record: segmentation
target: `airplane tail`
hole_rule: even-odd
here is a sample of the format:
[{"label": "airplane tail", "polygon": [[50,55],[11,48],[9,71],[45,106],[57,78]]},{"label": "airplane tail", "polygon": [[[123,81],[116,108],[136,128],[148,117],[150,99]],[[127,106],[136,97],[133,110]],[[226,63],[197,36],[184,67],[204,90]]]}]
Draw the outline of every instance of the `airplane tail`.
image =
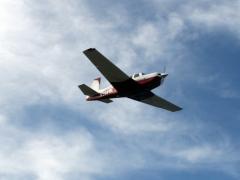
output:
[{"label": "airplane tail", "polygon": [[[80,90],[82,91],[85,96],[86,94],[86,99],[88,99],[90,95],[91,96],[99,95],[99,93],[93,89],[88,86],[84,84],[80,84],[82,85],[79,85]],[[110,99],[100,99],[98,100],[105,103],[109,103],[114,102]]]},{"label": "airplane tail", "polygon": [[95,79],[94,79],[90,87],[97,92],[99,92],[100,88],[100,86],[101,78],[99,77]]}]

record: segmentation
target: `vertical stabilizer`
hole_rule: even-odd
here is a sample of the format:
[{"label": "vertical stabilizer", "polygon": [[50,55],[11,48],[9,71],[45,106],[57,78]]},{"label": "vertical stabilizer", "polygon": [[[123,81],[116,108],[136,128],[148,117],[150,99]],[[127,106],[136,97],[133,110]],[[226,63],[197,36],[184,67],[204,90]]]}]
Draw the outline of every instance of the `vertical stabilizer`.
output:
[{"label": "vertical stabilizer", "polygon": [[101,78],[99,77],[95,79],[94,79],[91,85],[91,88],[96,91],[99,92],[100,88],[100,86]]}]

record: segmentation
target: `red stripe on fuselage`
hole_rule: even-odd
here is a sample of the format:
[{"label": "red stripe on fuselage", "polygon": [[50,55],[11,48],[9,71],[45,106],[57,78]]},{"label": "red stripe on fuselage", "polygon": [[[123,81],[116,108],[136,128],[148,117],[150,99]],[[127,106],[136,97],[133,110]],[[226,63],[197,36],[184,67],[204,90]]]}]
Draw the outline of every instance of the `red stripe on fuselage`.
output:
[{"label": "red stripe on fuselage", "polygon": [[91,96],[87,98],[88,101],[97,100],[103,99],[116,98],[118,96],[118,92],[117,91],[114,87],[110,87],[110,88],[96,96]]},{"label": "red stripe on fuselage", "polygon": [[142,88],[151,90],[152,89],[156,88],[157,87],[161,84],[161,78],[159,76],[155,76],[150,78],[144,79],[137,81],[138,84],[141,85]]},{"label": "red stripe on fuselage", "polygon": [[[154,76],[156,77],[147,78],[149,79],[144,79],[136,81],[143,89],[147,89],[150,90],[154,88],[155,88],[161,84],[161,78],[158,76]],[[96,96],[92,96],[87,98],[87,101],[90,101],[104,99],[115,98],[119,97],[119,93],[118,92],[114,87],[110,87],[110,88]]]}]

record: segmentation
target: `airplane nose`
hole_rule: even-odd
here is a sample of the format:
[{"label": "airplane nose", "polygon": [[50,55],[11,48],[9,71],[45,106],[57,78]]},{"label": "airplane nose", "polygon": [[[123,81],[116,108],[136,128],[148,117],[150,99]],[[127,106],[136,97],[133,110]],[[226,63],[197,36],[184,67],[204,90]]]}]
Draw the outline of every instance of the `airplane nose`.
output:
[{"label": "airplane nose", "polygon": [[166,73],[159,73],[159,76],[164,78],[168,76],[168,74]]}]

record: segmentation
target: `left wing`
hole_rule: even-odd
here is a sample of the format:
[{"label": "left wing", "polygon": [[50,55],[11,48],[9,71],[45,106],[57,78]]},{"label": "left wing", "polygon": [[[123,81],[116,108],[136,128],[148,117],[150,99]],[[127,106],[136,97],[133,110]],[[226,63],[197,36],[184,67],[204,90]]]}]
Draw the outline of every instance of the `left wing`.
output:
[{"label": "left wing", "polygon": [[108,81],[113,82],[119,82],[126,81],[130,77],[126,74],[116,66],[99,52],[95,49],[93,48],[89,48],[91,49],[88,49],[83,52],[88,58],[97,68],[106,78]]},{"label": "left wing", "polygon": [[96,67],[105,77],[118,91],[120,95],[122,93],[126,94],[126,93],[130,94],[135,93],[141,90],[142,90],[141,86],[139,85],[131,78],[104,56],[94,48],[89,48],[91,49],[88,49],[83,52],[88,58]]},{"label": "left wing", "polygon": [[149,91],[145,91],[144,93],[139,94],[135,96],[132,96],[128,97],[128,98],[144,103],[157,107],[165,109],[169,111],[171,111],[173,112],[181,110],[182,108],[179,107],[170,102],[169,102],[166,100],[160,97]]}]

